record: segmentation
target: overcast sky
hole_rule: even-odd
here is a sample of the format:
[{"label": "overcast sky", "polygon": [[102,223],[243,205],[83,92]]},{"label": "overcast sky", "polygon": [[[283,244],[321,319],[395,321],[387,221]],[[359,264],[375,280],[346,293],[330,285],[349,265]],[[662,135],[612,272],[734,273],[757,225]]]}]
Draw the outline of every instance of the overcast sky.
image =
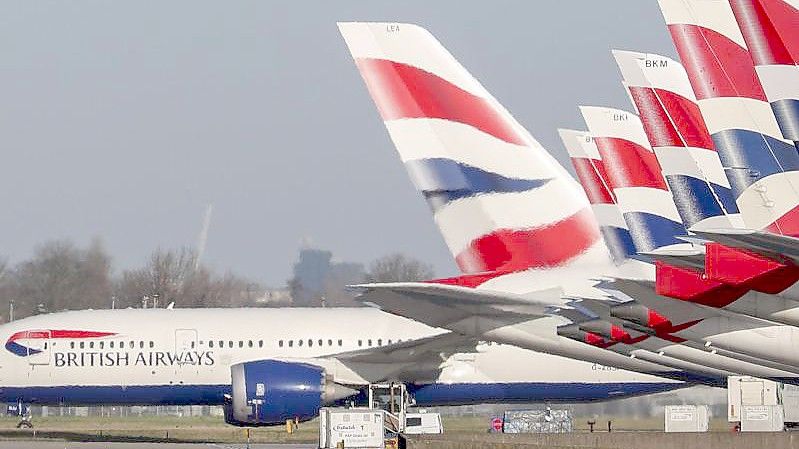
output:
[{"label": "overcast sky", "polygon": [[426,26],[560,161],[567,162],[555,128],[581,126],[576,106],[580,103],[630,108],[609,50],[615,48],[675,54],[655,0],[590,0],[465,2],[461,1],[184,1],[0,2],[0,138],[4,155],[0,185],[4,205],[0,220],[1,252],[14,262],[30,255],[35,245],[52,238],[70,238],[81,244],[101,236],[120,269],[142,263],[153,248],[195,244],[207,202],[214,205],[205,261],[219,270],[230,270],[276,286],[285,283],[303,237],[332,252],[341,260],[366,261],[399,250],[433,264],[439,275],[455,274],[454,264],[423,200],[412,187],[335,26],[336,21],[371,20],[413,22]]}]

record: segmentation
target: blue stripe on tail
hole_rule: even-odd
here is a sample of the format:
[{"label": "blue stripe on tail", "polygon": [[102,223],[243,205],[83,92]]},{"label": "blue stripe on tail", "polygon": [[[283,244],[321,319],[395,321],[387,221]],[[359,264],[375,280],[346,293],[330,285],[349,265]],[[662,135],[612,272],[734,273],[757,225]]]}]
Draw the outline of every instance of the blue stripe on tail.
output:
[{"label": "blue stripe on tail", "polygon": [[772,110],[784,137],[795,142],[799,141],[799,100],[795,99],[783,99],[771,103]]},{"label": "blue stripe on tail", "polygon": [[460,199],[490,193],[515,193],[529,191],[540,187],[547,183],[549,179],[525,179],[511,178],[449,159],[441,158],[409,160],[405,164],[413,182],[423,194],[432,208],[436,210],[447,203]]},{"label": "blue stripe on tail", "polygon": [[795,146],[772,137],[748,130],[732,129],[714,133],[712,137],[723,166],[727,172],[736,198],[750,185],[756,181],[767,176],[786,171],[799,170],[799,155]]},{"label": "blue stripe on tail", "polygon": [[601,226],[600,229],[605,242],[615,263],[619,264],[631,256],[635,255],[636,251],[630,231],[626,229],[613,226]]},{"label": "blue stripe on tail", "polygon": [[682,224],[671,220],[662,216],[641,212],[627,212],[623,214],[629,227],[632,238],[638,252],[649,252],[659,248],[684,242],[676,237],[687,235],[685,228]]},{"label": "blue stripe on tail", "polygon": [[686,227],[690,227],[708,218],[738,213],[738,209],[731,189],[686,175],[665,175],[666,179],[672,192],[679,213]]}]

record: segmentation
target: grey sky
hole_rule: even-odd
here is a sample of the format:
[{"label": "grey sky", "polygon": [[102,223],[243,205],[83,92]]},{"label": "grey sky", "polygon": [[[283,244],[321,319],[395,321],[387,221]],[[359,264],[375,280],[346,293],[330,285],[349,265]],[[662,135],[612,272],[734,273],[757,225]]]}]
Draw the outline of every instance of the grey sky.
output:
[{"label": "grey sky", "polygon": [[0,2],[0,134],[4,154],[0,182],[4,204],[0,227],[4,242],[0,251],[14,261],[29,255],[36,243],[65,236],[83,244],[100,235],[121,269],[141,263],[153,248],[194,244],[206,202],[215,204],[205,261],[277,286],[287,278],[301,239],[306,236],[341,259],[364,262],[392,251],[402,251],[434,264],[438,275],[454,274],[454,265],[423,200],[413,189],[334,24],[339,20],[373,20],[415,22],[427,27],[560,161],[566,161],[555,128],[580,126],[578,103],[629,107],[609,50],[617,48],[675,54],[655,1],[627,0],[494,1],[490,2],[432,1],[185,1]]}]

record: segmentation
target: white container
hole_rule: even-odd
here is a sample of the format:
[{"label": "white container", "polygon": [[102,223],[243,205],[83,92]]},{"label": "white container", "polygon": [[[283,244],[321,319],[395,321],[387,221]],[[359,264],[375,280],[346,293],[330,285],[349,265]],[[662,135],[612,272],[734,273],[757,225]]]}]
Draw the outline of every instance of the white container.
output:
[{"label": "white container", "polygon": [[741,413],[741,432],[772,432],[783,431],[785,427],[784,420],[783,409],[781,405],[762,405],[758,406],[743,406]]},{"label": "white container", "polygon": [[385,445],[384,420],[385,411],[377,409],[364,409],[354,408],[350,409],[334,408],[321,408],[320,415],[319,447],[323,449],[333,449],[343,442],[343,447],[347,448],[370,449],[383,449]]},{"label": "white container", "polygon": [[665,407],[665,432],[707,432],[709,425],[709,414],[707,405],[676,405]]},{"label": "white container", "polygon": [[768,406],[780,404],[780,392],[782,388],[781,384],[770,380],[766,380],[747,376],[730,376],[728,379],[728,422],[740,422],[742,419],[742,413],[743,407],[750,406]]},{"label": "white container", "polygon": [[440,414],[438,413],[423,413],[406,413],[404,434],[443,434],[443,427]]}]

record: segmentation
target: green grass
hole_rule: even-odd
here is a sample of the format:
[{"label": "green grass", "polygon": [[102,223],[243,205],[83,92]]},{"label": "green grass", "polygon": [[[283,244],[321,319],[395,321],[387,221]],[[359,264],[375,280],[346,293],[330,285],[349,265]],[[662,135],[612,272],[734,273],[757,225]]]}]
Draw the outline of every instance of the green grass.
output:
[{"label": "green grass", "polygon": [[[44,438],[77,441],[156,441],[242,443],[247,441],[247,429],[230,426],[224,423],[221,417],[133,416],[125,417],[63,417],[53,416],[34,419],[36,438]],[[250,441],[258,443],[312,443],[318,440],[318,422],[314,420],[299,425],[298,430],[289,435],[283,426],[250,428]],[[484,434],[489,430],[489,416],[465,417],[444,417],[443,421],[445,433],[451,435]],[[663,431],[663,417],[638,419],[626,418],[613,418],[613,429],[617,431]],[[29,439],[34,437],[34,430],[16,428],[17,418],[0,418],[0,439]],[[711,431],[728,431],[730,426],[725,420],[715,419],[711,421]],[[575,431],[588,431],[587,417],[576,417],[574,421]],[[595,429],[599,432],[606,431],[607,417],[598,417]]]}]

